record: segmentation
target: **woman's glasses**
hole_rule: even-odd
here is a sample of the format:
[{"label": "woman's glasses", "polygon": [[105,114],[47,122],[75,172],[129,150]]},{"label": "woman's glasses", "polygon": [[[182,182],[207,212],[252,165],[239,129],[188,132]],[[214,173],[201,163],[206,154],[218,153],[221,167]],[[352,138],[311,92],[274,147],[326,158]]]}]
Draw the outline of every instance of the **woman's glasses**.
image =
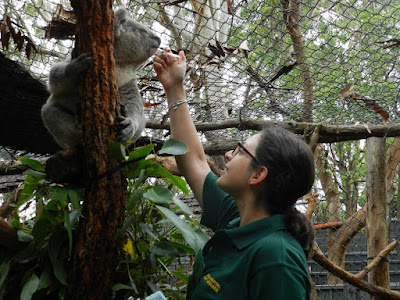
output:
[{"label": "woman's glasses", "polygon": [[263,165],[256,159],[254,155],[253,155],[239,142],[238,142],[236,147],[232,150],[232,156],[236,156],[239,153],[240,149],[241,149],[252,158],[255,162],[261,166]]}]

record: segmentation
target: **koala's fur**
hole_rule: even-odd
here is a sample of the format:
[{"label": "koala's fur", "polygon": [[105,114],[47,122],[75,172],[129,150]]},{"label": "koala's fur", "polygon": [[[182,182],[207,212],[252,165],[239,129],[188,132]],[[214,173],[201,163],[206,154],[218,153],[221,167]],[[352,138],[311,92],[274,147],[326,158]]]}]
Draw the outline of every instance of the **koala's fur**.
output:
[{"label": "koala's fur", "polygon": [[[116,140],[120,142],[132,142],[139,137],[145,126],[145,118],[143,110],[143,105],[136,80],[135,71],[151,56],[156,52],[160,44],[160,38],[153,33],[148,27],[128,17],[126,9],[120,8],[115,11],[114,28],[114,55],[116,67],[116,77],[121,103],[121,115],[117,119],[120,125]],[[64,149],[74,147],[80,143],[80,137],[78,129],[79,121],[79,112],[81,103],[78,91],[80,76],[88,70],[93,60],[89,54],[83,54],[74,59],[69,59],[53,66],[50,71],[49,80],[49,89],[51,94],[41,111],[44,124],[59,145]]]}]

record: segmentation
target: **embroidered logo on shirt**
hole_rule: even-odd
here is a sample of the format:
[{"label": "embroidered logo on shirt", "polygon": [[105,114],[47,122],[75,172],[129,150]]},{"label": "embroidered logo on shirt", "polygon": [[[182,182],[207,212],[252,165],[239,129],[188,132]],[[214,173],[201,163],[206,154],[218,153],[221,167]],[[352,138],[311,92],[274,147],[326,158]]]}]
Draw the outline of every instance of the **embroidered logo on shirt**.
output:
[{"label": "embroidered logo on shirt", "polygon": [[212,277],[210,274],[208,274],[203,277],[206,283],[217,293],[219,292],[220,288],[220,284],[213,278]]}]

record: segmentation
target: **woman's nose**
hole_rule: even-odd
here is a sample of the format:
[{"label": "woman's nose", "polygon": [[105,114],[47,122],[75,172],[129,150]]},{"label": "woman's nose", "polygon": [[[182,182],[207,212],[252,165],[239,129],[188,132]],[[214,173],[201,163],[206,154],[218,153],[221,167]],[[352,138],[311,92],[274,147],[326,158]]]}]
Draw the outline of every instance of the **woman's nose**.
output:
[{"label": "woman's nose", "polygon": [[233,150],[231,150],[225,153],[225,157],[227,160],[231,160],[233,156],[232,157]]}]

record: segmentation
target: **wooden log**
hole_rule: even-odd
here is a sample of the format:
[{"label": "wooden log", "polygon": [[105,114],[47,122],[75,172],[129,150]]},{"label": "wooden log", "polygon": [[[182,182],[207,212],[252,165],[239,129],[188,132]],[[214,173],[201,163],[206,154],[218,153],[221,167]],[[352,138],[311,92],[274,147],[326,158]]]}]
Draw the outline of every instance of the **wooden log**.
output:
[{"label": "wooden log", "polygon": [[[367,163],[366,189],[367,203],[367,219],[366,223],[367,235],[367,246],[368,258],[372,259],[378,255],[388,244],[389,235],[388,212],[389,209],[387,204],[386,189],[386,165],[385,161],[386,155],[386,139],[374,137],[367,139],[367,151],[366,155]],[[368,283],[386,288],[390,288],[389,271],[389,267],[387,263],[381,263],[368,273]],[[379,300],[384,299],[384,297],[376,296],[370,299]]]},{"label": "wooden log", "polygon": [[[195,124],[197,131],[207,131],[224,129],[229,128],[236,128],[239,130],[260,130],[265,126],[280,126],[296,134],[305,135],[310,136],[319,126],[319,134],[318,143],[331,143],[344,141],[365,139],[371,137],[395,137],[400,136],[400,123],[371,124],[349,125],[331,125],[292,121],[288,122],[269,121],[259,120],[255,120],[247,118],[234,118],[211,123],[204,122]],[[147,128],[156,129],[162,129],[169,130],[169,122],[162,123],[158,122],[148,122],[146,126]]]}]

